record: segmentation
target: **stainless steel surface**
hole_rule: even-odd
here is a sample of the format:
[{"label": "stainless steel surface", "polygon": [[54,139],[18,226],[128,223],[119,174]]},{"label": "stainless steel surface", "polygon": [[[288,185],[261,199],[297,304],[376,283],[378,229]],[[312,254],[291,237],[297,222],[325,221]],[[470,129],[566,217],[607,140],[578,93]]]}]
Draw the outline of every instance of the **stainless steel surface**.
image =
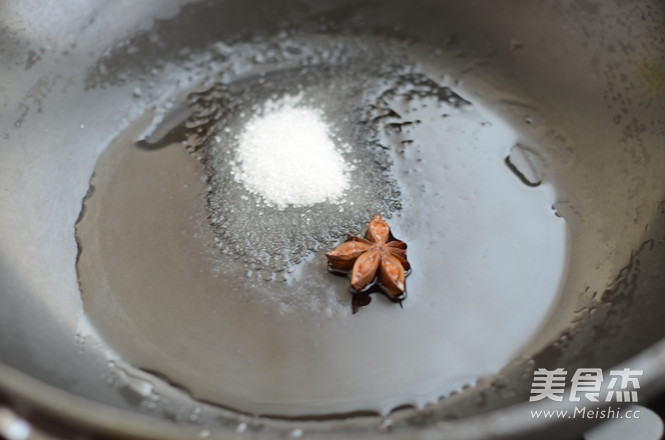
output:
[{"label": "stainless steel surface", "polygon": [[[522,125],[525,119],[558,128],[544,134],[561,146],[553,153],[561,166],[552,169],[562,197],[557,209],[570,225],[572,236],[570,273],[558,305],[523,355],[498,375],[423,412],[406,410],[394,415],[390,431],[401,438],[484,438],[527,438],[544,429],[557,438],[585,430],[583,425],[531,419],[529,408],[564,408],[553,403],[525,404],[533,367],[609,367],[619,364],[644,371],[641,397],[660,391],[665,381],[664,311],[665,265],[665,7],[661,1],[590,1],[417,2],[213,1],[154,1],[139,2],[7,1],[0,3],[0,344],[0,395],[18,414],[43,420],[53,418],[86,430],[136,438],[231,437],[262,437],[282,437],[298,427],[310,438],[332,434],[382,436],[387,428],[378,417],[296,422],[240,417],[225,409],[199,403],[163,382],[159,392],[169,400],[155,413],[138,408],[132,380],[143,380],[142,372],[119,373],[107,364],[107,348],[95,340],[81,340],[80,321],[83,312],[75,265],[77,253],[74,228],[95,162],[102,150],[121,129],[147,111],[152,102],[174,93],[178,65],[186,61],[180,50],[201,51],[215,41],[279,32],[280,26],[296,26],[313,33],[337,32],[380,34],[432,44],[457,60],[450,73],[464,78],[465,88],[482,93],[488,86],[509,96],[529,96],[532,106],[512,105],[509,99],[500,100],[505,116]],[[138,86],[145,92],[141,100],[131,97]],[[190,73],[193,84],[207,73]]]}]

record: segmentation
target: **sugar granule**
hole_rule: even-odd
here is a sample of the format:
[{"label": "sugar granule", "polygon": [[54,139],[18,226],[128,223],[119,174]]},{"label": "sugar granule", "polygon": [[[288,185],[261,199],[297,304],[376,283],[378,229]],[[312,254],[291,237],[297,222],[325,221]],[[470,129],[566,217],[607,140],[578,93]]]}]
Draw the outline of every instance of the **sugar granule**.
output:
[{"label": "sugar granule", "polygon": [[349,167],[330,135],[330,131],[320,112],[313,108],[300,105],[298,98],[289,97],[277,102],[269,101],[265,106],[262,113],[249,120],[240,136],[236,158],[235,176],[250,191],[261,196],[267,205],[282,209],[290,206],[297,207],[310,206],[320,202],[338,203],[349,186],[348,171]]}]

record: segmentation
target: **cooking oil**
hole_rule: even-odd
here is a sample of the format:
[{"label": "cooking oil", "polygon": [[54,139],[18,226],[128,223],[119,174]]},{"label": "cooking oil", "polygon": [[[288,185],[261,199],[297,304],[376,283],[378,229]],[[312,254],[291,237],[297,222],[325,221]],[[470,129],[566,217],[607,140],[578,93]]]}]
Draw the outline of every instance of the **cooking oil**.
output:
[{"label": "cooking oil", "polygon": [[[528,139],[497,114],[491,100],[477,96],[446,75],[445,66],[412,57],[420,53],[406,45],[372,39],[361,43],[340,37],[275,45],[225,46],[218,49],[230,54],[228,67],[220,71],[217,81],[138,119],[114,140],[99,159],[76,231],[80,249],[78,268],[85,312],[104,340],[128,363],[166,378],[200,399],[251,414],[294,417],[373,412],[384,414],[404,405],[422,407],[499,371],[513,359],[537,331],[555,301],[566,272],[568,240],[566,222],[551,209],[557,201],[556,182],[549,179],[545,146]],[[343,202],[280,210],[266,205],[233,178],[231,166],[239,135],[249,118],[269,100],[297,95],[322,112],[338,140],[349,147],[344,159],[354,166]],[[407,242],[413,271],[407,282],[409,297],[401,309],[380,298],[353,316],[347,281],[327,273],[324,252],[337,246],[348,233],[359,234],[376,211],[388,216],[395,235]]]}]

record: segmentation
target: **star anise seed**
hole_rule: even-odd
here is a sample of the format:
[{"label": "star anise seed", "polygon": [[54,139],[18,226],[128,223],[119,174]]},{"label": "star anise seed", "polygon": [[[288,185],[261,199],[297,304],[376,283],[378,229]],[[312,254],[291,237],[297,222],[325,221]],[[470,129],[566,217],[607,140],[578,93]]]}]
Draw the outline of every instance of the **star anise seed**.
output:
[{"label": "star anise seed", "polygon": [[351,275],[351,289],[354,294],[365,293],[376,287],[388,296],[391,300],[402,303],[406,296],[405,278],[409,275],[410,266],[406,254],[407,244],[395,239],[392,235],[388,223],[382,218],[380,214],[376,214],[370,222],[365,238],[349,235],[346,242],[326,254],[330,271],[337,274]]}]

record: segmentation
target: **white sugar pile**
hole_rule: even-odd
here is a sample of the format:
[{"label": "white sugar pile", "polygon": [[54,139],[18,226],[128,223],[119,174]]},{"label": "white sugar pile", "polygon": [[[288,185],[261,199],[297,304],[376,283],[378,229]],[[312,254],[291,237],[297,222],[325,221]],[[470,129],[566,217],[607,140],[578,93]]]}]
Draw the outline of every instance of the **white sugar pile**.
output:
[{"label": "white sugar pile", "polygon": [[266,104],[263,112],[250,120],[240,136],[236,160],[235,175],[249,190],[261,196],[268,205],[283,209],[289,206],[298,207],[309,206],[322,202],[338,203],[349,186],[348,172],[350,168],[330,136],[329,130],[319,111],[299,104],[299,98],[289,97],[277,102],[271,101]]}]

